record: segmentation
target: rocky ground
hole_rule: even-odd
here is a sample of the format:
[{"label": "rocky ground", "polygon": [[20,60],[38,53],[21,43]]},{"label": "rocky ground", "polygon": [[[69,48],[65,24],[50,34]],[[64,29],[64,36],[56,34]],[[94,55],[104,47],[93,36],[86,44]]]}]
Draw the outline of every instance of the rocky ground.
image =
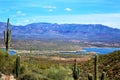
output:
[{"label": "rocky ground", "polygon": [[16,80],[13,75],[5,75],[0,72],[0,80]]}]

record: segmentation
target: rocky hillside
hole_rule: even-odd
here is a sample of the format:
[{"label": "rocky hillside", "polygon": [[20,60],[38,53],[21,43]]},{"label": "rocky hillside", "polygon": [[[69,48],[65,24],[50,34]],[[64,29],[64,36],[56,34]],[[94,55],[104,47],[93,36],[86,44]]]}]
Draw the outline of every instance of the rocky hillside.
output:
[{"label": "rocky hillside", "polygon": [[108,55],[106,55],[100,56],[100,62],[99,60],[100,64],[100,68],[102,69],[103,67],[103,70],[107,72],[107,77],[108,75],[109,79],[114,80],[120,80],[120,51],[116,51],[112,53],[111,53]]},{"label": "rocky hillside", "polygon": [[[101,75],[102,71],[105,71],[107,75],[107,79],[105,80],[120,80],[120,51],[116,51],[109,54],[105,55],[100,55],[99,58],[99,69],[98,67],[99,71],[99,78]],[[93,64],[94,66],[94,61],[92,60],[91,60],[86,63],[85,61],[84,65],[82,62],[81,65],[82,63],[81,70],[83,74],[84,72],[83,76],[87,75],[86,76],[87,78],[88,73],[90,73],[94,74],[94,68]]]}]

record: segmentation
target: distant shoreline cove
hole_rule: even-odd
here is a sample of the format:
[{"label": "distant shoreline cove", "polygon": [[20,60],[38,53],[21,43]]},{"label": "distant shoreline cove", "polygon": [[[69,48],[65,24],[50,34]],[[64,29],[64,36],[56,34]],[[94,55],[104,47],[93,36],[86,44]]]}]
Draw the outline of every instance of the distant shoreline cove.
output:
[{"label": "distant shoreline cove", "polygon": [[[9,49],[9,52],[8,53],[12,55],[18,54],[17,53],[15,50]],[[3,51],[5,51],[5,48],[2,48]]]},{"label": "distant shoreline cove", "polygon": [[66,54],[82,54],[92,52],[99,54],[108,54],[114,51],[119,50],[120,50],[120,48],[106,47],[87,47],[85,48],[85,47],[81,49],[83,50],[79,51],[63,51],[59,53]]}]

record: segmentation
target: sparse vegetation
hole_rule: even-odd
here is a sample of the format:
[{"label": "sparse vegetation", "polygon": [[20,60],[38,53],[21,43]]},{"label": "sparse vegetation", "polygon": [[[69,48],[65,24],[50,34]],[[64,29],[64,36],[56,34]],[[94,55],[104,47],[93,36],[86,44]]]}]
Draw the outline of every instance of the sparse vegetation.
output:
[{"label": "sparse vegetation", "polygon": [[[32,61],[32,63],[29,62],[29,57],[23,56],[21,56],[21,63],[20,76],[20,80],[24,80],[26,77],[31,79],[32,80],[32,78],[35,78],[35,80],[64,80],[73,80],[72,66],[74,63],[74,61],[70,63],[71,62],[64,61],[64,62],[59,60],[59,61],[54,60],[50,60],[38,57],[31,57]],[[115,52],[108,55],[103,55],[99,56],[98,73],[99,79],[104,80],[105,74],[107,79],[105,80],[118,80],[120,79],[119,74],[119,69],[120,69],[118,65],[119,65],[120,57],[119,55],[120,51],[115,51]],[[17,56],[12,55],[12,57],[10,54],[9,59],[11,61],[7,62],[5,59],[5,52],[1,51],[0,52],[0,72],[4,73],[5,74],[11,74],[15,75],[15,64]],[[78,68],[80,69],[80,73],[81,73],[79,77],[81,77],[82,80],[87,80],[88,73],[94,73],[94,68],[93,64],[94,60],[90,60],[90,61],[79,63],[78,61]],[[101,74],[103,70],[104,71],[107,73],[105,73]],[[89,78],[93,78],[90,74],[89,77]],[[63,78],[61,79],[61,75]],[[32,77],[27,77],[30,76]],[[6,64],[3,64],[4,63]],[[31,76],[32,75],[34,76]],[[101,76],[102,75],[102,78]]]}]

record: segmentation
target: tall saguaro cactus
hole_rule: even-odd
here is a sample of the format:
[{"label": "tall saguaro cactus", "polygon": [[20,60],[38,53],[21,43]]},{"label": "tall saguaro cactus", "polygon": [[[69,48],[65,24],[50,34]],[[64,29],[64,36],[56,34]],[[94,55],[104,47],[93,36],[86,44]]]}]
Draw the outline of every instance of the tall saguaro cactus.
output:
[{"label": "tall saguaro cactus", "polygon": [[9,18],[8,17],[6,29],[4,32],[4,41],[6,48],[6,54],[8,57],[8,51],[10,46],[11,36],[11,31],[9,27],[10,26],[9,22]]},{"label": "tall saguaro cactus", "polygon": [[78,67],[77,66],[77,60],[75,58],[75,61],[74,66],[72,70],[73,72],[73,76],[74,80],[78,80],[79,79],[80,71]]},{"label": "tall saguaro cactus", "polygon": [[16,59],[16,76],[18,79],[20,72],[20,55],[18,55]]},{"label": "tall saguaro cactus", "polygon": [[98,55],[96,53],[94,60],[95,61],[94,64],[94,73],[95,71],[94,76],[95,74],[94,80],[98,80]]}]

